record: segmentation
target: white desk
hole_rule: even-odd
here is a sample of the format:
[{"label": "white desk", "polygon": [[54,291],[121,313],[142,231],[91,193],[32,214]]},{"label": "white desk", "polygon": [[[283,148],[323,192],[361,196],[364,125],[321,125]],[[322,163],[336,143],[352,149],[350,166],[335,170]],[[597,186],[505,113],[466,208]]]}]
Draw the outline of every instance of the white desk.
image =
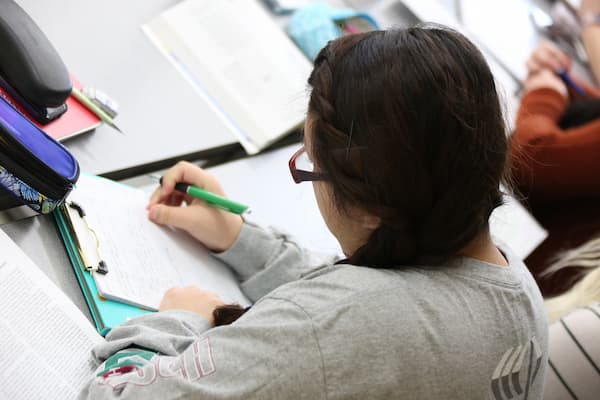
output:
[{"label": "white desk", "polygon": [[140,25],[176,3],[176,0],[56,0],[51,2],[35,0],[17,0],[27,13],[33,18],[56,48],[67,66],[83,84],[98,87],[120,103],[120,114],[115,121],[126,134],[122,135],[103,125],[94,132],[84,134],[65,143],[78,160],[83,170],[99,174],[122,170],[149,163],[193,153],[199,158],[201,152],[211,154],[207,150],[228,146],[235,148],[237,141],[203,100],[151,43],[140,29]]},{"label": "white desk", "polygon": [[[147,39],[139,26],[178,2],[174,0],[105,0],[99,3],[88,0],[56,0],[50,3],[37,0],[16,0],[39,25],[57,49],[68,67],[83,83],[104,90],[120,103],[120,114],[115,122],[127,133],[123,136],[104,125],[95,131],[70,140],[66,144],[79,161],[83,170],[99,174],[107,174],[118,179],[142,173],[143,166],[159,162],[156,168],[161,168],[178,158],[197,159],[212,155],[220,150],[237,148],[237,141],[225,125],[206,103]],[[391,0],[364,1],[346,0],[349,5],[364,6],[378,19],[382,28],[414,22],[413,16],[408,14],[400,1]],[[419,18],[436,21],[456,26],[456,21],[440,2],[434,0],[404,1]],[[509,113],[512,115],[514,86],[503,74],[500,68],[491,65],[506,88]]]}]

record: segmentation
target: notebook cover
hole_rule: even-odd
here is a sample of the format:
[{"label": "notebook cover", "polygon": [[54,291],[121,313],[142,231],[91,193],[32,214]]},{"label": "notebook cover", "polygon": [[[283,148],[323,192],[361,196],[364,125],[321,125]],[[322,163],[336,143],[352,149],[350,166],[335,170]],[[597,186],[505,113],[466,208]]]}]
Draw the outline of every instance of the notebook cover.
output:
[{"label": "notebook cover", "polygon": [[141,308],[103,298],[99,295],[92,275],[85,270],[76,250],[70,230],[59,207],[53,214],[76,276],[85,298],[89,309],[97,329],[100,334],[104,336],[115,326],[120,324],[131,318],[144,314],[153,312]]},{"label": "notebook cover", "polygon": [[[48,124],[43,125],[36,121],[0,87],[0,93],[5,99],[30,120],[50,136],[57,140],[62,141],[74,136],[94,129],[101,124],[101,120],[93,113],[76,99],[72,96],[68,97],[66,102],[67,106],[67,111],[60,117]],[[72,86],[81,90],[83,85],[71,74]]]}]

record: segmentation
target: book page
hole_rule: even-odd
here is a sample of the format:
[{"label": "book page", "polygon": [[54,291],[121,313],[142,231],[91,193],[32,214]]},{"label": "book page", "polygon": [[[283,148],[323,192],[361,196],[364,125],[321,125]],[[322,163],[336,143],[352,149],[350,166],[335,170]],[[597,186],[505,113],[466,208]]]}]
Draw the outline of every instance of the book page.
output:
[{"label": "book page", "polygon": [[256,0],[191,0],[184,1],[169,9],[143,27],[144,31],[162,52],[226,122],[249,153],[254,153],[298,125],[303,121],[307,105],[307,80],[313,65],[308,60]]},{"label": "book page", "polygon": [[[149,309],[157,309],[164,294],[170,287],[193,285],[216,293],[227,303],[249,304],[247,298],[243,295],[231,270],[224,264],[210,255],[202,245],[183,232],[159,226],[148,220],[146,208],[149,198],[143,191],[108,180],[83,173],[79,179],[76,189],[70,195],[69,200],[77,203],[84,209],[87,221],[98,237],[100,256],[106,263],[109,272],[105,275],[94,273],[94,279],[100,294],[104,297]],[[93,236],[89,235],[85,224],[80,224],[78,237],[84,246],[85,254],[91,259],[98,254]]]},{"label": "book page", "polygon": [[26,255],[0,228],[0,311],[0,399],[74,399],[95,370],[96,366],[91,357],[91,348],[103,340],[88,320],[66,296]]}]

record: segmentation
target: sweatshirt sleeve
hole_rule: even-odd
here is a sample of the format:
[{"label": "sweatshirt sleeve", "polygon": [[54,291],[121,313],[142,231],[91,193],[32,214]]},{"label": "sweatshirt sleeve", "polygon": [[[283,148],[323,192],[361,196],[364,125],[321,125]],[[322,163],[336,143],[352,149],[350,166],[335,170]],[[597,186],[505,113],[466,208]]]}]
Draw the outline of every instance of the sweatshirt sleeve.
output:
[{"label": "sweatshirt sleeve", "polygon": [[250,300],[254,302],[281,285],[296,280],[322,266],[331,264],[336,260],[334,255],[322,255],[305,250],[295,242],[286,234],[273,228],[264,228],[245,221],[237,241],[225,252],[214,254],[214,256],[220,259],[234,269],[240,278],[242,290]]},{"label": "sweatshirt sleeve", "polygon": [[600,165],[600,120],[596,120],[578,127],[564,130],[559,127],[558,123],[569,101],[552,89],[538,89],[528,93],[523,97],[517,118],[516,128],[511,140],[513,170],[516,180],[526,193],[537,200],[550,200],[567,197],[585,196],[593,192],[600,192],[600,176],[597,172]]},{"label": "sweatshirt sleeve", "polygon": [[556,137],[561,133],[558,126],[558,122],[568,103],[568,99],[552,89],[543,88],[526,93],[523,97],[518,111],[515,132],[512,138],[521,144],[533,144],[551,140]]},{"label": "sweatshirt sleeve", "polygon": [[207,322],[193,313],[161,312],[131,321],[114,329],[107,337],[107,342],[94,349],[94,355],[102,363],[81,394],[80,399],[137,399],[160,398],[236,399],[323,398],[325,389],[321,356],[312,321],[302,308],[286,299],[266,298],[232,325],[207,329]]}]

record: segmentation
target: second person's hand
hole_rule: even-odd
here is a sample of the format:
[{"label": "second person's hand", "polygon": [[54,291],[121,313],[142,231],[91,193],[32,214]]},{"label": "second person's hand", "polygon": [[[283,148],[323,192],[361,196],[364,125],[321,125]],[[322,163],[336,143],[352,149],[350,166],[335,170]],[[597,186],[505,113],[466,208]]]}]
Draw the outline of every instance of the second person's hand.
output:
[{"label": "second person's hand", "polygon": [[155,190],[147,207],[149,219],[157,224],[173,226],[184,230],[211,250],[218,252],[227,250],[236,240],[242,227],[243,221],[239,215],[233,214],[208,205],[203,201],[192,197],[186,194],[175,191],[175,184],[181,182],[191,184],[221,196],[225,196],[223,189],[215,177],[204,170],[188,162],[179,162],[163,175],[162,186]]},{"label": "second person's hand", "polygon": [[528,75],[531,76],[537,74],[543,70],[548,69],[555,73],[558,73],[562,71],[569,71],[571,64],[571,59],[560,49],[554,44],[550,42],[543,42],[533,51],[528,60],[526,66],[527,64]]},{"label": "second person's hand", "polygon": [[568,91],[566,86],[564,82],[554,73],[547,69],[544,69],[537,73],[531,75],[525,80],[524,84],[524,88],[526,93],[537,89],[547,88],[556,91],[564,97],[568,97]]}]

